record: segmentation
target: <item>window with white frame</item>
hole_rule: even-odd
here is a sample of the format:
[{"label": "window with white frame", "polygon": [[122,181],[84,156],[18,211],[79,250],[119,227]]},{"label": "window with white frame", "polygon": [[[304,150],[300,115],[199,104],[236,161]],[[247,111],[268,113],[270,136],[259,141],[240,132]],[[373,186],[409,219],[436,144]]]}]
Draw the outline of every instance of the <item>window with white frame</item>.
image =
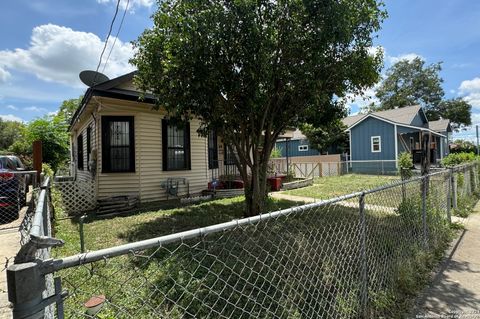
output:
[{"label": "window with white frame", "polygon": [[381,152],[381,137],[379,136],[372,136],[371,139],[371,152]]},{"label": "window with white frame", "polygon": [[308,151],[308,145],[299,145],[298,147],[298,151],[303,152]]}]

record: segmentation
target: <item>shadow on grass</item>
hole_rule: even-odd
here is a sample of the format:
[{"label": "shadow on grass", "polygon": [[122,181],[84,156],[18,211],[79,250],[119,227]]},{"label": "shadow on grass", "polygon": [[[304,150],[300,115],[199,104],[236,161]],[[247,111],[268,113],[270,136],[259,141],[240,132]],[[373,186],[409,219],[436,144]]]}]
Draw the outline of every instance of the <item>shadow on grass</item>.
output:
[{"label": "shadow on grass", "polygon": [[[125,233],[119,234],[119,238],[131,242],[152,238],[198,228],[209,226],[242,218],[245,208],[243,197],[238,198],[208,201],[199,204],[191,205],[173,209],[166,212],[153,220],[134,226]],[[285,200],[268,200],[267,205],[266,212],[270,212],[287,208],[298,205],[301,203]]]},{"label": "shadow on grass", "polygon": [[[361,230],[358,209],[339,204],[330,204],[324,206],[282,216],[189,240],[185,240],[110,259],[72,270],[64,276],[65,282],[78,293],[67,299],[68,311],[72,311],[92,294],[105,294],[110,304],[104,311],[108,318],[157,318],[212,318],[221,316],[232,318],[358,318],[361,313],[360,296],[362,284],[362,265],[368,266],[369,317],[395,317],[395,302],[405,294],[398,289],[398,274],[401,270],[407,279],[429,260],[421,248],[420,221],[405,214],[367,212],[366,255],[367,263],[363,264],[361,249]],[[209,202],[176,209],[148,213],[148,218],[135,220],[119,218],[118,223],[132,223],[115,233],[123,240],[131,242],[220,223],[243,217],[244,206],[242,197]],[[283,200],[269,200],[267,211],[273,211],[299,204]]]}]

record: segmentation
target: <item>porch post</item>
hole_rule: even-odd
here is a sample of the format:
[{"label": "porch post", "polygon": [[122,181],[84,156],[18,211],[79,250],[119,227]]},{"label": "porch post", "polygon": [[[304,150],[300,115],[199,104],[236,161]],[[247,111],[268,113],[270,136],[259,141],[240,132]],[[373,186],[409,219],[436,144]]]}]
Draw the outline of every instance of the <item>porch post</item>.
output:
[{"label": "porch post", "polygon": [[443,159],[443,137],[439,137],[440,143],[439,142],[440,146],[440,159]]}]

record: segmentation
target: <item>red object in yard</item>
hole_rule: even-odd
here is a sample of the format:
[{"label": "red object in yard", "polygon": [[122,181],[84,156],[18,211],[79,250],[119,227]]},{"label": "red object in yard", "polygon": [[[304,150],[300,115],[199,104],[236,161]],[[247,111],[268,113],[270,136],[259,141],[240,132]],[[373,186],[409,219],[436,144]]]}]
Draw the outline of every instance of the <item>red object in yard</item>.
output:
[{"label": "red object in yard", "polygon": [[281,187],[282,183],[282,178],[280,177],[270,177],[268,178],[267,179],[268,184],[269,183],[271,187],[271,191],[279,191]]},{"label": "red object in yard", "polygon": [[233,188],[238,189],[242,189],[244,188],[244,184],[242,180],[237,180],[233,181]]}]

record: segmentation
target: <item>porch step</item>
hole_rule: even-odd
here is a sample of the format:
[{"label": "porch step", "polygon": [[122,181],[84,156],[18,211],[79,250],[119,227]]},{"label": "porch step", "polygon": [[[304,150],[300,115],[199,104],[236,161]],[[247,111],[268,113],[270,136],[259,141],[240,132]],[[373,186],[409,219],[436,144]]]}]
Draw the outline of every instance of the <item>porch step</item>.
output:
[{"label": "porch step", "polygon": [[97,200],[98,207],[97,214],[99,215],[112,213],[123,212],[127,212],[137,207],[139,203],[139,199],[138,196],[116,196]]}]

